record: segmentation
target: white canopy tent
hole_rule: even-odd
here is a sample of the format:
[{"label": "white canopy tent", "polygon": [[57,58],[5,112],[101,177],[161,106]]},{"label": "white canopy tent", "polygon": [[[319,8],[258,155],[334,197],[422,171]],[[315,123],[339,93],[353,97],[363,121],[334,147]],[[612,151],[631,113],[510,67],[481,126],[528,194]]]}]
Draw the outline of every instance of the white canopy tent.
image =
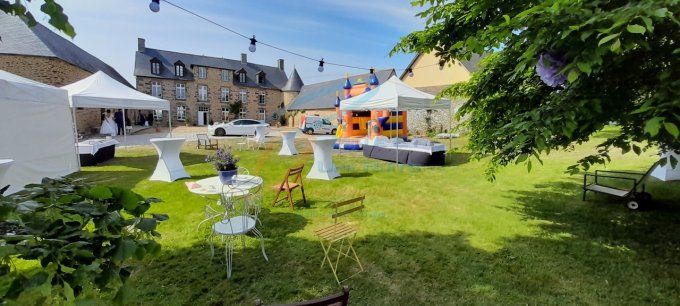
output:
[{"label": "white canopy tent", "polygon": [[0,159],[13,159],[14,163],[9,167],[6,174],[0,183],[0,187],[7,185],[11,185],[7,193],[13,193],[22,189],[27,183],[39,183],[43,177],[59,177],[75,172],[79,169],[77,158],[73,125],[73,120],[69,106],[67,91],[31,80],[0,70]]},{"label": "white canopy tent", "polygon": [[[406,84],[395,76],[393,76],[385,82],[374,89],[360,95],[341,101],[339,109],[342,111],[363,110],[385,110],[396,111],[398,121],[399,111],[406,110],[449,110],[449,116],[451,119],[451,101],[447,100],[441,100],[435,101],[435,96],[416,89]],[[399,163],[398,152],[398,141],[397,144],[397,157],[396,162]]]},{"label": "white canopy tent", "polygon": [[[99,108],[122,109],[124,115],[126,109],[161,110],[166,110],[170,113],[170,106],[169,101],[149,95],[143,93],[129,87],[115,80],[103,72],[99,71],[90,76],[74,83],[61,87],[68,91],[68,96],[75,118],[75,108]],[[171,120],[168,120],[170,129],[170,136],[172,132]],[[124,137],[126,137],[126,129],[124,128]],[[124,117],[122,122],[127,122]]]}]

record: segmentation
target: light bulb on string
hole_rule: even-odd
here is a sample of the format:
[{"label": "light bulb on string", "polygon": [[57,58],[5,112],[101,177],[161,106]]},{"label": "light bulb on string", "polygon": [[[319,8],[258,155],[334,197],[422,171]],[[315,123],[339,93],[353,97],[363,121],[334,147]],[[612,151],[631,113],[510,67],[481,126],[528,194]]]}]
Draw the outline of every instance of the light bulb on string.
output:
[{"label": "light bulb on string", "polygon": [[323,59],[323,58],[319,61],[319,65],[317,70],[320,72],[323,72],[324,70],[324,63],[325,63]]},{"label": "light bulb on string", "polygon": [[250,39],[250,43],[249,50],[251,52],[255,52],[256,50],[256,46],[257,40],[255,39],[255,35],[252,35],[254,36]]},{"label": "light bulb on string", "polygon": [[149,5],[150,10],[155,13],[159,12],[160,8],[160,0],[152,0],[150,4]]},{"label": "light bulb on string", "polygon": [[409,77],[413,77],[414,75],[414,73],[412,69],[410,68],[407,69],[408,75]]},{"label": "light bulb on string", "polygon": [[440,63],[439,61],[439,70],[443,70],[444,68],[445,62],[441,61]]}]

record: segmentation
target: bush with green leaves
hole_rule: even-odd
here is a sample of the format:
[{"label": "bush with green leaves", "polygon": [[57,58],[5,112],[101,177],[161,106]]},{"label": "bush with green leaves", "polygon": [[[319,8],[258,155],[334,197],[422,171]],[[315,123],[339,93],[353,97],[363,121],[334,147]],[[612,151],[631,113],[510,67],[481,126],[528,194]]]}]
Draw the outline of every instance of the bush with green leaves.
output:
[{"label": "bush with green leaves", "polygon": [[[72,38],[76,35],[75,30],[68,20],[68,16],[63,12],[63,8],[53,0],[43,0],[43,3],[39,9],[49,17],[49,24]],[[18,1],[0,0],[0,11],[17,16],[23,20],[30,28],[37,24],[35,18],[22,1]]]},{"label": "bush with green leaves", "polygon": [[[442,92],[442,96],[463,97],[469,100],[459,109],[458,116],[469,118],[464,125],[470,132],[470,148],[476,158],[492,155],[488,173],[492,179],[498,168],[513,162],[525,163],[530,170],[532,160],[541,162],[540,155],[555,150],[563,150],[586,141],[610,122],[617,122],[622,133],[610,135],[599,147],[597,153],[583,158],[570,168],[574,172],[592,165],[609,161],[610,150],[617,147],[625,153],[631,151],[639,154],[649,148],[680,151],[680,23],[676,17],[680,12],[680,0],[595,0],[591,1],[557,0],[536,1],[530,0],[417,0],[412,4],[427,7],[418,15],[426,20],[425,29],[406,35],[391,52],[433,52],[444,63],[468,59],[474,54],[490,54],[469,82],[455,85]],[[546,68],[553,69],[556,75],[545,75]],[[674,165],[678,162],[671,158],[670,162]]]},{"label": "bush with green leaves", "polygon": [[[139,260],[159,252],[161,247],[153,238],[160,236],[156,229],[158,223],[168,219],[167,215],[146,213],[158,199],[143,197],[127,189],[97,185],[92,187],[79,180],[45,178],[41,184],[28,185],[24,191],[8,196],[0,196],[0,274],[0,296],[2,300],[14,300],[29,294],[32,299],[51,304],[55,302],[73,304],[76,298],[89,289],[121,300],[125,291],[125,283],[132,271],[130,260]],[[17,269],[14,263],[17,259],[35,263],[38,269]]]}]

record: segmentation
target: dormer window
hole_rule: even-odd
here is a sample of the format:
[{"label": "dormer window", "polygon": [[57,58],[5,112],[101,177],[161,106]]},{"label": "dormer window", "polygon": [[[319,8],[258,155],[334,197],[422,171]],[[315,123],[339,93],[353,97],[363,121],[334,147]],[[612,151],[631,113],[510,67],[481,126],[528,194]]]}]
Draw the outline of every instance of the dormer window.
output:
[{"label": "dormer window", "polygon": [[246,70],[243,68],[240,69],[236,71],[235,72],[236,76],[237,76],[239,84],[240,83],[246,83],[247,81],[246,74]]},{"label": "dormer window", "polygon": [[265,83],[265,73],[262,71],[261,71],[256,74],[256,82],[261,85]]},{"label": "dormer window", "polygon": [[185,73],[185,65],[180,61],[179,61],[174,64],[175,72],[175,76],[180,77],[184,77]]},{"label": "dormer window", "polygon": [[151,73],[155,75],[160,75],[161,65],[160,60],[156,59],[158,58],[154,58],[150,61],[151,63]]}]

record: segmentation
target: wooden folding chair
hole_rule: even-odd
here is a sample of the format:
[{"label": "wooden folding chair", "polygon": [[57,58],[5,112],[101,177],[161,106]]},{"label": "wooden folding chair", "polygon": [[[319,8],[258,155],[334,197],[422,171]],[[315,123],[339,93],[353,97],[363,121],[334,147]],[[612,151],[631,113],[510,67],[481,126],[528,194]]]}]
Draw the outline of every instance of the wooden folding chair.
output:
[{"label": "wooden folding chair", "polygon": [[[286,192],[286,198],[289,201],[291,208],[294,208],[294,203],[292,199],[292,191],[299,187],[302,193],[303,203],[307,204],[306,203],[306,199],[302,179],[302,174],[304,165],[294,168],[289,168],[282,182],[271,187],[277,191],[275,198],[273,202],[273,207],[280,201],[285,199],[279,200],[279,197],[282,192]],[[294,176],[293,180],[289,179]]]},{"label": "wooden folding chair", "polygon": [[[321,266],[322,268],[327,262],[330,267],[338,284],[364,271],[360,261],[353,247],[353,242],[358,231],[356,226],[348,222],[338,222],[338,218],[357,211],[361,211],[365,207],[363,203],[365,196],[361,196],[353,199],[333,204],[332,206],[335,210],[331,217],[334,221],[334,224],[324,228],[315,231],[316,236],[320,238],[321,243],[324,254]],[[343,258],[348,258],[356,261],[359,266],[360,271],[340,281],[338,277],[337,272],[339,261]],[[333,263],[331,259],[332,252],[338,253]],[[340,211],[341,206],[343,210]]]},{"label": "wooden folding chair", "polygon": [[205,149],[217,149],[218,147],[218,141],[216,140],[215,139],[213,144],[213,140],[209,138],[207,134],[196,134],[197,138],[197,149],[199,149],[202,147]]}]

